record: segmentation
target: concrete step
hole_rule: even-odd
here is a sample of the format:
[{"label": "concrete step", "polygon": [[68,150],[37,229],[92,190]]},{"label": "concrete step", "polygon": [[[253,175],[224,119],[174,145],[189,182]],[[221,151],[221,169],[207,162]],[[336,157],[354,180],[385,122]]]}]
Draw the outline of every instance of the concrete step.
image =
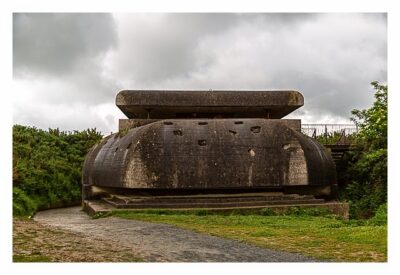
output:
[{"label": "concrete step", "polygon": [[257,200],[257,199],[245,201],[229,201],[227,202],[222,200],[218,202],[212,202],[205,200],[197,201],[195,200],[190,202],[186,201],[178,202],[152,201],[133,202],[125,203],[121,203],[121,201],[116,201],[111,199],[103,198],[103,202],[104,201],[117,208],[133,208],[131,209],[140,208],[219,208],[240,207],[257,206],[280,205],[303,204],[323,203],[325,201],[322,199],[291,199],[269,200]]},{"label": "concrete step", "polygon": [[263,202],[276,201],[291,200],[306,199],[311,200],[315,198],[310,195],[298,196],[300,195],[269,195],[268,196],[262,195],[254,196],[256,195],[249,196],[245,195],[227,196],[222,195],[216,196],[185,196],[175,197],[171,196],[165,197],[141,197],[111,196],[110,198],[106,198],[107,201],[113,201],[114,203],[125,204],[140,203],[144,204],[149,203],[176,203],[180,204],[185,203],[194,203],[192,202],[206,203],[236,202],[238,202],[265,201]]},{"label": "concrete step", "polygon": [[[333,201],[328,202],[305,204],[297,204],[295,203],[287,205],[271,205],[251,206],[229,207],[207,208],[202,208],[202,209],[216,213],[231,213],[240,209],[241,213],[256,213],[261,209],[267,208],[271,210],[276,213],[284,213],[293,207],[297,207],[303,209],[318,208],[322,208],[326,209],[333,214],[344,219],[348,219],[349,215],[349,207],[348,203],[339,202]],[[83,200],[83,208],[89,215],[93,216],[104,215],[113,211],[125,210],[123,209],[118,209],[107,203],[101,200]],[[169,208],[169,210],[176,211],[186,211],[194,209],[190,207],[184,208]],[[136,208],[131,211],[141,211],[141,208]]]},{"label": "concrete step", "polygon": [[297,197],[301,195],[295,194],[291,194],[289,195],[282,192],[254,192],[252,193],[213,193],[201,194],[169,195],[125,195],[110,193],[110,197],[115,197],[123,199],[133,199],[131,198],[138,199],[183,199],[188,198],[192,199],[192,198],[196,199],[209,198],[228,198],[251,197],[269,197],[284,196],[284,195]]}]

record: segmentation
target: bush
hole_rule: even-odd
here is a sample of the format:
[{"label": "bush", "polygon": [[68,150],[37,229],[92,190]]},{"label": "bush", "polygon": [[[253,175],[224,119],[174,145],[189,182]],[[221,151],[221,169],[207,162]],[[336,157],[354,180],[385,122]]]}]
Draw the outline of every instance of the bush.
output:
[{"label": "bush", "polygon": [[385,203],[380,206],[379,207],[374,216],[374,217],[369,220],[368,223],[372,225],[378,225],[376,226],[382,225],[386,225],[387,223],[387,203]]},{"label": "bush", "polygon": [[341,198],[349,201],[350,205],[350,216],[353,218],[372,218],[380,206],[387,202],[387,94],[388,90],[387,85],[382,85],[376,82],[371,83],[375,90],[375,102],[371,108],[363,110],[353,110],[352,113],[355,116],[351,119],[358,125],[360,130],[355,139],[357,149],[345,155],[345,165],[339,166],[343,169],[339,176],[339,180],[346,183],[346,188],[341,194]]},{"label": "bush", "polygon": [[57,205],[66,205],[80,200],[81,188],[81,171],[84,158],[89,149],[97,142],[101,140],[102,135],[94,129],[90,129],[82,131],[66,132],[59,131],[58,129],[50,129],[46,131],[33,127],[29,127],[18,125],[13,125],[13,203],[14,215],[32,215],[38,208],[47,208]]},{"label": "bush", "polygon": [[37,208],[37,204],[22,190],[14,186],[13,191],[13,215],[18,216],[31,216],[36,212]]}]

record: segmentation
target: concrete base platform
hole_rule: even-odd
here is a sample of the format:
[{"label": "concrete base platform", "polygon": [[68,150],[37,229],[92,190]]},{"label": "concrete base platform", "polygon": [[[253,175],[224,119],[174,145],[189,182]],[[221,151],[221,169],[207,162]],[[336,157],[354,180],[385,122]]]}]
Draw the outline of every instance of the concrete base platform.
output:
[{"label": "concrete base platform", "polygon": [[349,218],[349,207],[348,203],[333,201],[326,202],[319,200],[315,200],[315,202],[300,200],[297,204],[295,200],[291,203],[286,201],[280,205],[278,202],[251,205],[241,204],[233,204],[219,205],[215,207],[198,207],[198,204],[194,204],[193,207],[186,206],[168,207],[161,207],[164,205],[150,205],[146,205],[142,207],[135,206],[131,208],[127,207],[117,207],[118,205],[109,203],[109,202],[102,200],[83,200],[83,210],[91,216],[101,216],[114,211],[123,211],[127,210],[132,211],[139,211],[155,209],[159,210],[162,209],[167,209],[173,211],[182,211],[182,212],[195,210],[208,211],[215,213],[236,213],[249,214],[253,213],[256,214],[267,209],[269,209],[277,214],[283,214],[296,208],[299,209],[308,209],[313,208],[320,209],[324,209],[340,218],[347,219]]},{"label": "concrete base platform", "polygon": [[194,208],[230,208],[253,207],[259,206],[262,207],[272,205],[281,205],[304,204],[323,203],[324,199],[317,199],[311,195],[285,194],[278,192],[260,192],[256,193],[217,194],[184,195],[164,196],[127,196],[111,194],[107,197],[102,198],[103,201],[117,208],[124,209],[139,209],[160,208],[165,209]]}]

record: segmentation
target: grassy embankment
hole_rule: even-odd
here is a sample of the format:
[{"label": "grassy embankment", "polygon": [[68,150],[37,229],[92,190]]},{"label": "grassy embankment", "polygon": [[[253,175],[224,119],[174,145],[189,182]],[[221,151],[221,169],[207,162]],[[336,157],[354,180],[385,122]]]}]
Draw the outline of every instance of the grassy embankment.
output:
[{"label": "grassy embankment", "polygon": [[32,216],[37,210],[42,209],[79,204],[81,199],[81,174],[84,158],[90,148],[103,137],[102,135],[94,129],[90,129],[82,131],[64,132],[57,129],[50,129],[46,131],[34,127],[30,127],[19,125],[13,125],[13,216]]},{"label": "grassy embankment", "polygon": [[226,238],[242,241],[266,248],[298,253],[322,260],[329,260],[345,262],[387,262],[387,232],[386,217],[379,216],[386,211],[382,208],[374,218],[366,221],[356,220],[344,221],[328,215],[316,216],[311,216],[306,213],[294,213],[290,215],[245,215],[237,214],[227,215],[207,213],[203,211],[183,212],[149,210],[147,211],[114,211],[112,215],[124,218],[153,222],[171,224],[182,228]]}]

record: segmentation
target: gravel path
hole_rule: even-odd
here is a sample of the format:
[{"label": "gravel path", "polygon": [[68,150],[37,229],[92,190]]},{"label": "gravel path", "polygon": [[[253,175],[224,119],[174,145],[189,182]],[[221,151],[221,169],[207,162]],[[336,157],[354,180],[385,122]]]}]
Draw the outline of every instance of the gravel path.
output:
[{"label": "gravel path", "polygon": [[124,247],[131,247],[134,251],[143,256],[148,262],[311,262],[316,260],[301,255],[265,249],[235,241],[211,236],[178,228],[172,225],[160,224],[111,217],[98,219],[92,219],[77,207],[56,209],[39,212],[35,215],[34,219],[40,223],[68,230],[89,236],[112,241]]}]

